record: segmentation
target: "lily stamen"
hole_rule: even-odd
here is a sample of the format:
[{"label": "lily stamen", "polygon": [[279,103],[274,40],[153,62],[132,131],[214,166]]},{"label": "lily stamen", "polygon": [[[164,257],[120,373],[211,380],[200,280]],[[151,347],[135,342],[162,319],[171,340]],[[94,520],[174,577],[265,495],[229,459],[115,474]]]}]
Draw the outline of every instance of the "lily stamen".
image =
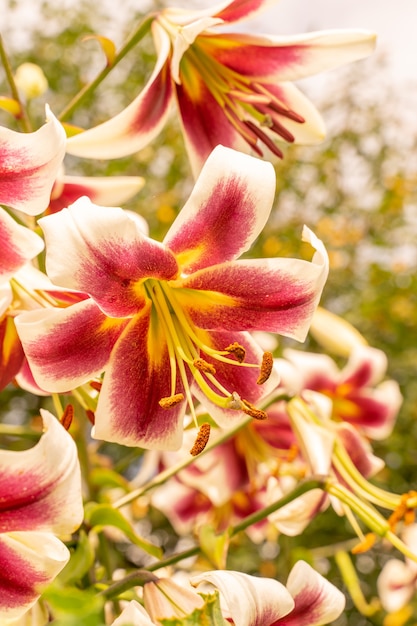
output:
[{"label": "lily stamen", "polygon": [[205,448],[208,442],[211,428],[208,422],[202,424],[199,430],[197,437],[193,446],[190,451],[191,456],[196,456],[202,452]]},{"label": "lily stamen", "polygon": [[159,401],[159,405],[163,408],[169,409],[170,408],[180,403],[184,400],[184,396],[181,392],[176,394],[168,397],[161,398]]},{"label": "lily stamen", "polygon": [[262,361],[260,369],[260,374],[257,380],[257,384],[260,385],[264,384],[269,378],[272,372],[273,366],[273,356],[271,352],[265,352],[263,355]]}]

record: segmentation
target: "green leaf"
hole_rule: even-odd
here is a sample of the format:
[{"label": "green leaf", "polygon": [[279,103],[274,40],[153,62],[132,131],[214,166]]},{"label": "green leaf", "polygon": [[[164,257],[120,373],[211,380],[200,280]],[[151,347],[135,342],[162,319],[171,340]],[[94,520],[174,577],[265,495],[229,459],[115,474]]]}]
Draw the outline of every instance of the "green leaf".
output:
[{"label": "green leaf", "polygon": [[196,609],[188,616],[180,618],[159,619],[159,622],[164,626],[230,626],[230,623],[225,620],[222,614],[220,606],[219,594],[217,591],[213,594],[205,595],[206,594],[201,594],[205,602],[204,606],[200,609]]},{"label": "green leaf", "polygon": [[205,556],[216,569],[226,569],[226,561],[230,540],[230,536],[228,532],[220,533],[216,533],[215,528],[209,525],[205,525],[201,527],[199,534],[199,541],[200,547]]},{"label": "green leaf", "polygon": [[163,554],[161,548],[150,543],[137,535],[129,521],[123,515],[120,511],[107,504],[88,503],[85,508],[85,518],[87,523],[95,530],[99,533],[106,526],[111,526],[120,530],[133,543],[149,554],[157,558],[161,558]]},{"label": "green leaf", "polygon": [[60,582],[65,584],[80,581],[94,563],[95,554],[87,535],[82,529],[79,534],[78,543],[76,549],[71,554],[70,560],[59,575]]},{"label": "green leaf", "polygon": [[56,584],[54,584],[45,591],[43,597],[51,608],[54,619],[52,623],[58,626],[91,626],[104,626],[103,612],[104,604],[104,599],[91,590],[82,590],[71,587],[61,587]]}]

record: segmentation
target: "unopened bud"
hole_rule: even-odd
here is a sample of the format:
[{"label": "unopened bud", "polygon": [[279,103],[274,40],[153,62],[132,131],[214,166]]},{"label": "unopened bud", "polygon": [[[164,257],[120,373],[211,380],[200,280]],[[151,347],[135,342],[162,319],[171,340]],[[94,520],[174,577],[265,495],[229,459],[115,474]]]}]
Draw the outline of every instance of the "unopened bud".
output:
[{"label": "unopened bud", "polygon": [[18,88],[28,100],[38,97],[47,91],[48,87],[48,82],[42,69],[38,65],[31,63],[24,63],[18,67],[15,74],[15,82]]}]

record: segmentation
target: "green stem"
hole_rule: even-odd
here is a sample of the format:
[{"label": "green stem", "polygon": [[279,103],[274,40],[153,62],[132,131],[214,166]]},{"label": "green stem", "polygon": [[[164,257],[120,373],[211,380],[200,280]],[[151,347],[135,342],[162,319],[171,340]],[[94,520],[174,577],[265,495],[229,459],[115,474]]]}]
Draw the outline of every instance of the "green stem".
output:
[{"label": "green stem", "polygon": [[0,59],[5,71],[7,81],[10,87],[13,99],[17,101],[19,105],[20,109],[19,121],[22,127],[25,132],[32,132],[31,124],[25,108],[22,102],[14,79],[13,72],[8,56],[6,52],[1,34],[0,35]]},{"label": "green stem", "polygon": [[[145,569],[134,572],[126,577],[122,580],[115,583],[99,593],[107,598],[112,598],[136,585],[143,585],[150,580],[155,580],[155,577],[150,578],[151,573],[157,570],[174,564],[185,559],[198,555],[202,549],[198,545],[189,549],[152,564]],[[302,482],[292,491],[280,499],[274,502],[268,506],[244,518],[241,522],[230,528],[229,533],[232,537],[254,524],[264,519],[273,513],[307,492],[314,489],[323,489],[326,483],[327,477],[313,477]]]},{"label": "green stem", "polygon": [[[327,477],[313,477],[301,482],[296,488],[283,497],[260,510],[248,516],[234,526],[229,529],[229,535],[232,537],[251,526],[265,519],[270,515],[306,493],[314,489],[323,489],[326,483]],[[200,551],[199,545],[194,547],[151,565],[146,569],[149,571],[154,571],[173,564],[190,557],[197,555]]]},{"label": "green stem", "polygon": [[73,112],[80,103],[87,97],[94,92],[97,87],[117,64],[123,59],[126,55],[148,32],[152,23],[155,18],[155,14],[149,14],[130,35],[115,57],[111,65],[107,65],[92,81],[84,86],[80,91],[69,103],[63,110],[58,117],[62,121],[66,120]]}]

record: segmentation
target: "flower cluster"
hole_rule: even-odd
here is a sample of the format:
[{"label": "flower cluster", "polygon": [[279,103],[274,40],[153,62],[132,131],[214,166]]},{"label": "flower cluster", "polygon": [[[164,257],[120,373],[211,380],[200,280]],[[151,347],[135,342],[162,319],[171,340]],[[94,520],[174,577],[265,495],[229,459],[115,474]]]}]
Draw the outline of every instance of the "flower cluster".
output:
[{"label": "flower cluster", "polygon": [[[403,607],[415,589],[415,543],[396,528],[414,521],[415,492],[396,495],[371,482],[385,463],[372,452],[372,442],[390,436],[403,399],[396,381],[386,380],[387,358],[342,321],[320,327],[319,302],[330,270],[325,246],[307,224],[300,235],[300,258],[265,256],[252,252],[274,209],[276,174],[271,160],[284,154],[277,142],[315,143],[324,137],[324,124],[316,108],[292,83],[301,78],[369,55],[376,37],[367,31],[328,31],[283,37],[236,32],[234,24],[264,9],[264,0],[232,0],[203,10],[162,9],[148,15],[118,53],[110,39],[96,35],[109,62],[103,73],[79,93],[60,116],[47,104],[45,124],[32,131],[29,102],[48,92],[47,78],[35,64],[23,64],[13,77],[1,39],[0,47],[12,96],[0,102],[25,132],[0,126],[0,390],[30,400],[44,427],[40,434],[35,414],[17,418],[10,409],[0,427],[0,505],[0,624],[47,623],[137,625],[222,624],[314,626],[337,619],[345,608],[345,595],[303,560],[297,559],[284,584],[267,575],[255,576],[226,567],[231,540],[244,530],[256,545],[280,541],[278,536],[298,537],[329,506],[350,522],[355,535],[350,551],[361,554],[381,537],[405,554],[408,564],[392,560],[379,577],[387,611]],[[195,186],[162,237],[154,237],[137,200],[135,210],[121,208],[141,190],[146,195],[146,180],[139,176],[85,176],[66,173],[75,161],[64,156],[103,160],[132,155],[144,149],[161,131],[175,102]],[[125,109],[105,122],[81,131],[62,123],[148,31],[152,33],[157,59],[148,82]],[[328,355],[280,347],[277,336],[303,343],[311,327],[331,344],[343,341],[343,368]],[[162,512],[177,535],[164,553],[151,526]],[[404,573],[406,591],[389,596],[390,570]],[[183,535],[193,544],[180,551]],[[166,576],[157,577],[153,572],[165,568]],[[182,572],[187,583],[176,582]]]}]

